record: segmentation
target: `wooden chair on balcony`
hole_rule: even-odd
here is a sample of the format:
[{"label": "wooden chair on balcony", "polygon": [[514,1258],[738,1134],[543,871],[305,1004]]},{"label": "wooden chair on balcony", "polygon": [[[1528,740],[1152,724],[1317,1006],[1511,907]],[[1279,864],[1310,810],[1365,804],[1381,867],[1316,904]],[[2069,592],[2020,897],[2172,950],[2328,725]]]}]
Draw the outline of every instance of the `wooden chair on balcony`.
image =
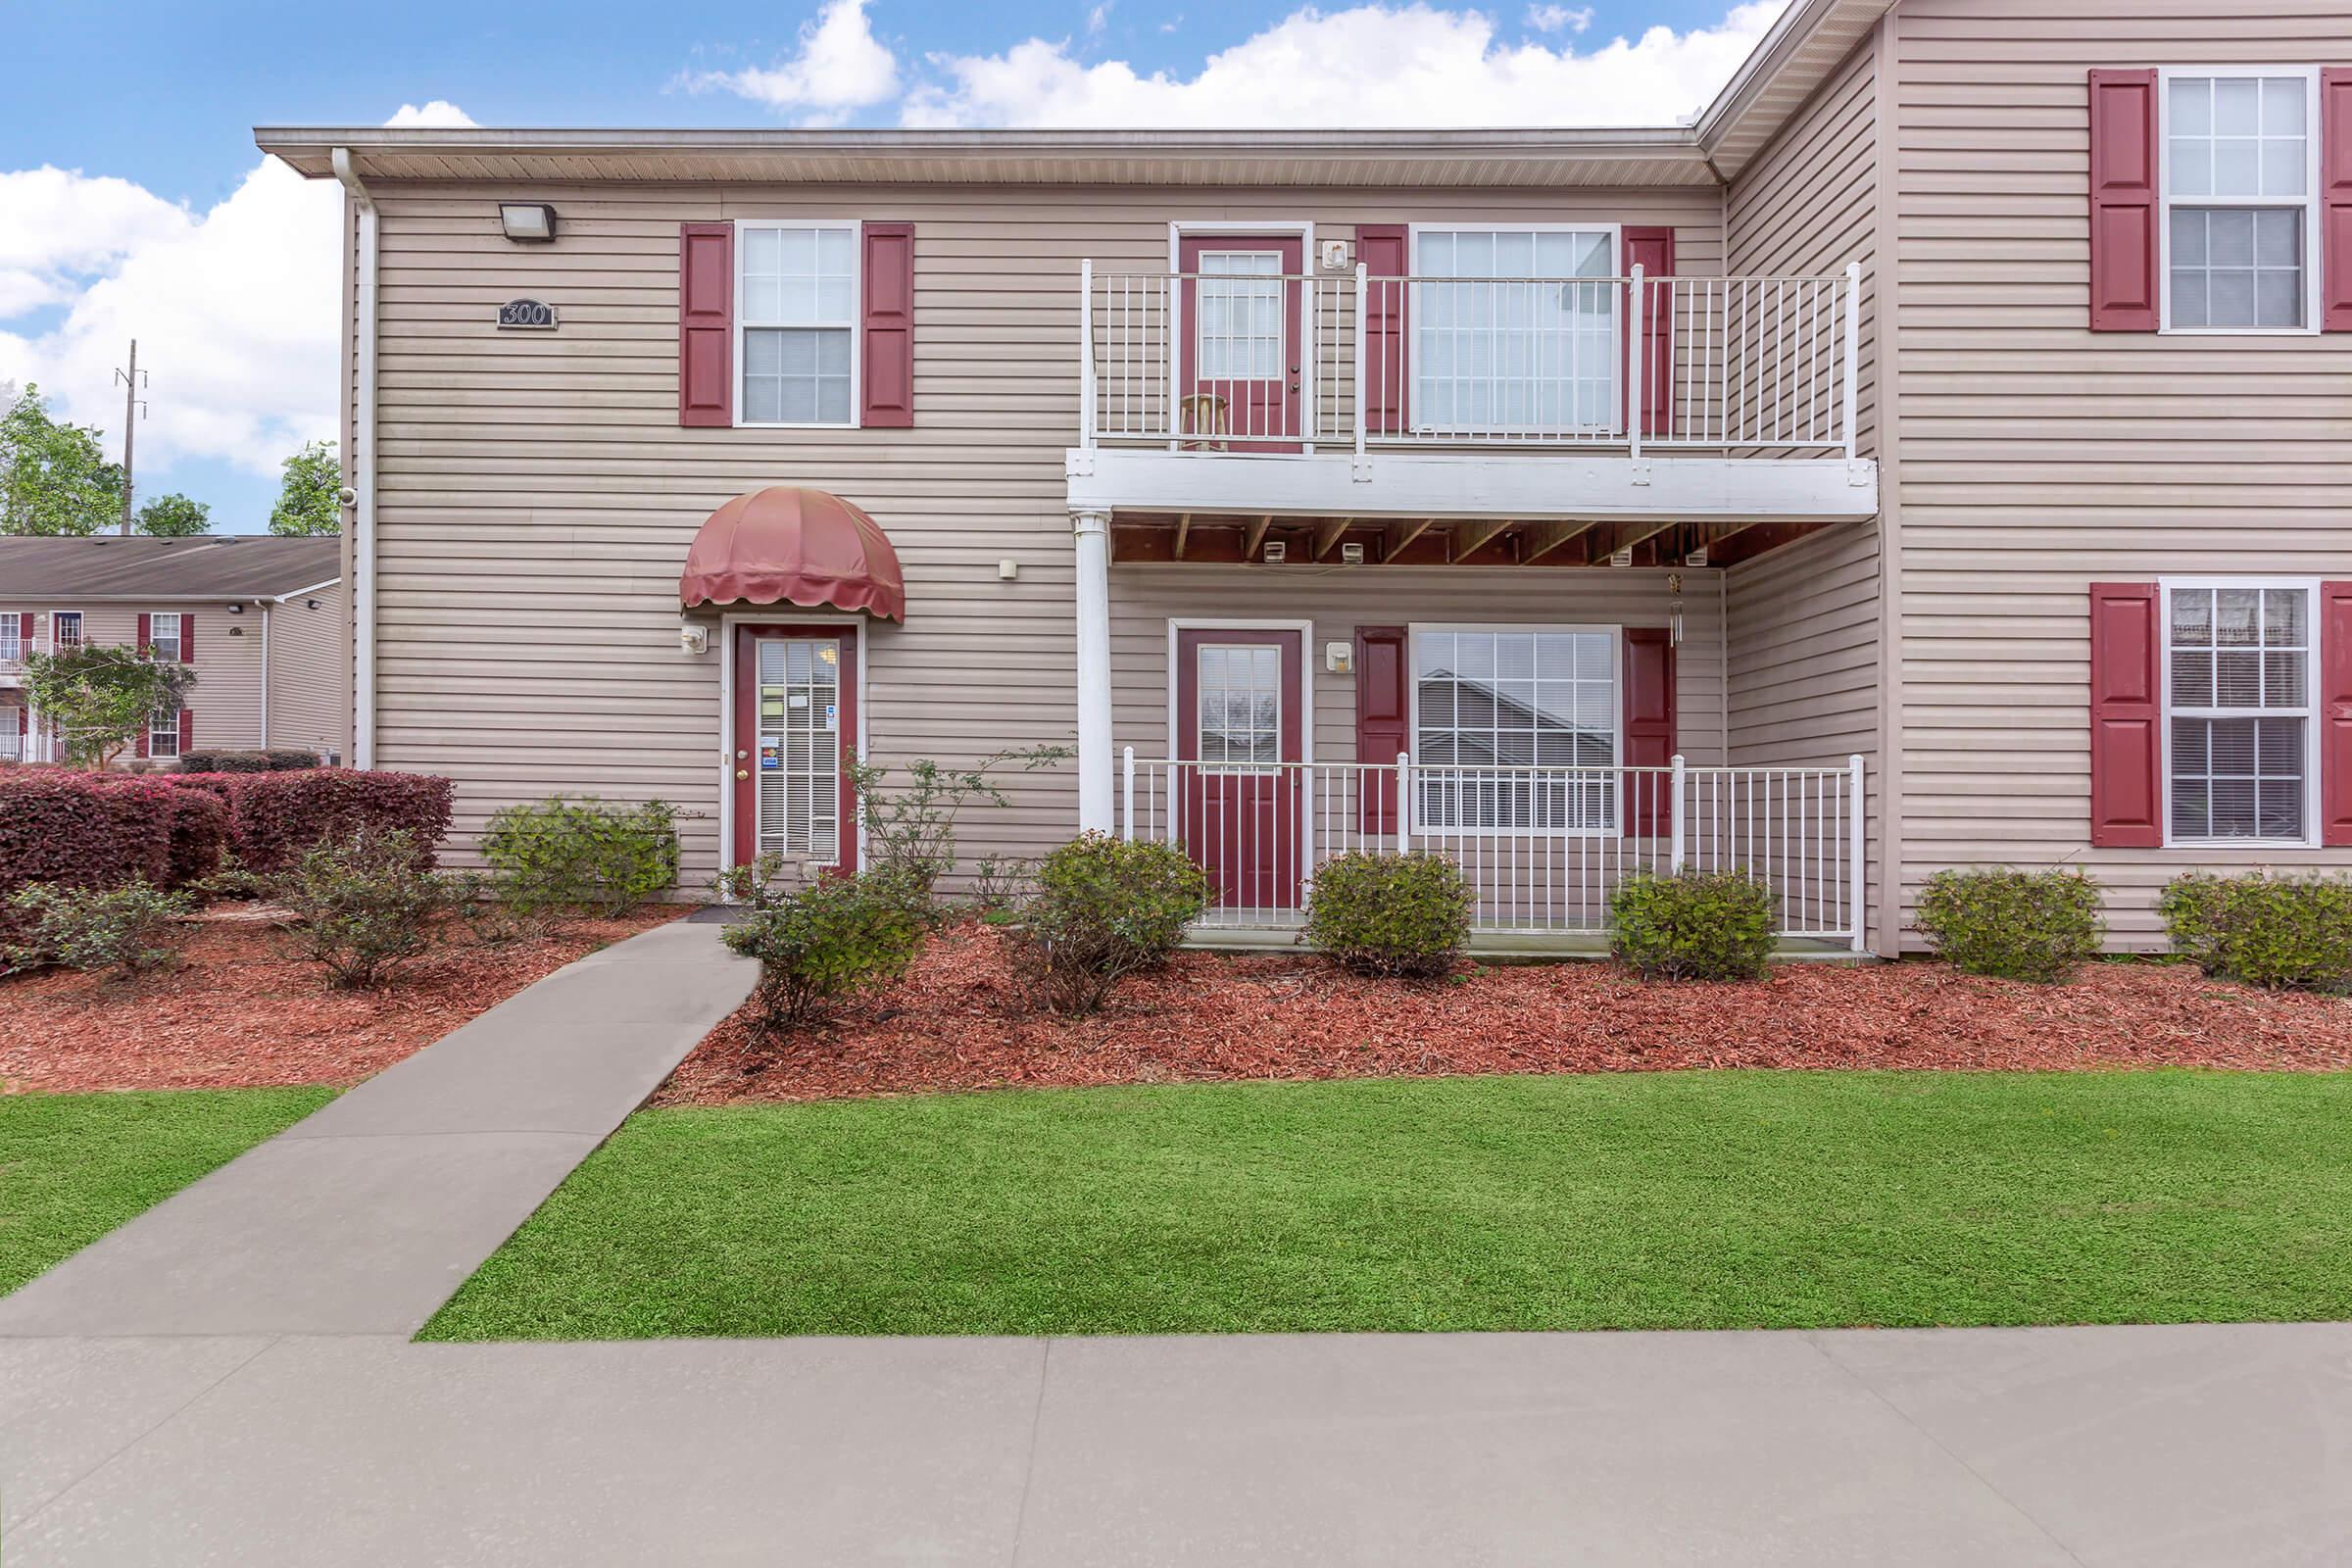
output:
[{"label": "wooden chair on balcony", "polygon": [[1182,451],[1227,451],[1229,434],[1229,406],[1226,398],[1219,394],[1197,392],[1182,396],[1179,401],[1181,427],[1186,437],[1180,444]]}]

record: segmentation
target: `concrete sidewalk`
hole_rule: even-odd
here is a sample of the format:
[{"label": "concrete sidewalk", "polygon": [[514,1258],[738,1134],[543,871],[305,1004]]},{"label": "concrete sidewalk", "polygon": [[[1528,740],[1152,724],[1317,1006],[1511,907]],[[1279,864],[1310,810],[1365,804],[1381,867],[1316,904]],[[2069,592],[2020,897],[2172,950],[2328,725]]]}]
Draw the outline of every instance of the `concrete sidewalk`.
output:
[{"label": "concrete sidewalk", "polygon": [[123,1226],[0,1301],[0,1336],[412,1334],[598,1144],[651,1094],[689,1050],[750,992],[756,966],[726,952],[713,925],[674,922],[612,945],[548,976]]},{"label": "concrete sidewalk", "polygon": [[362,1337],[0,1342],[0,1520],[10,1568],[160,1565],[806,1563],[1508,1565],[1575,1562],[2305,1563],[2352,1560],[2352,1325],[1913,1332],[1038,1340],[903,1340],[445,1346]]}]

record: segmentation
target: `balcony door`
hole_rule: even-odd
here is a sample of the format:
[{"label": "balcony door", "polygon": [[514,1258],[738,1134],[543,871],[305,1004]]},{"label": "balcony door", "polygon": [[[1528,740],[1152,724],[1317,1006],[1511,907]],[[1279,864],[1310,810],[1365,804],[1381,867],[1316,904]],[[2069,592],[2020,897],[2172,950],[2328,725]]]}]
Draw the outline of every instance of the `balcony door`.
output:
[{"label": "balcony door", "polygon": [[1180,240],[1178,258],[1183,299],[1176,412],[1180,444],[1197,451],[1298,452],[1310,424],[1303,399],[1302,314],[1302,240],[1299,235],[1186,234]]},{"label": "balcony door", "polygon": [[1269,914],[1298,909],[1301,885],[1301,770],[1291,764],[1303,760],[1302,674],[1304,634],[1296,629],[1215,628],[1181,628],[1177,635],[1175,682],[1177,759],[1183,763],[1176,798],[1182,838],[1208,876],[1213,907]]}]

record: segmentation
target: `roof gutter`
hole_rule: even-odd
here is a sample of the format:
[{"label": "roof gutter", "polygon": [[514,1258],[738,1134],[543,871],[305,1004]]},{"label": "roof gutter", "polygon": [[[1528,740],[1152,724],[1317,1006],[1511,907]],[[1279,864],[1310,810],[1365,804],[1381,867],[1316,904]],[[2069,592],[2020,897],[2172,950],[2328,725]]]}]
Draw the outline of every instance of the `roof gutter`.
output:
[{"label": "roof gutter", "polygon": [[374,767],[375,689],[375,403],[376,399],[378,211],[355,170],[348,147],[335,146],[331,154],[332,169],[357,216],[355,315],[353,324],[353,425],[350,464],[351,482],[341,499],[349,511],[354,640],[352,763],[361,770]]}]

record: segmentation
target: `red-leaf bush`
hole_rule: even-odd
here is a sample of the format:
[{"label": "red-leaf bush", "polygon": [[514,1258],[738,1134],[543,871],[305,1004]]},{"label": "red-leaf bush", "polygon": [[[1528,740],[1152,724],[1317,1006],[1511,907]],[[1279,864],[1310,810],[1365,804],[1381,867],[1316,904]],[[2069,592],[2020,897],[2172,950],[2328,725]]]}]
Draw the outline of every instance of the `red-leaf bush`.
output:
[{"label": "red-leaf bush", "polygon": [[213,876],[219,869],[230,836],[230,814],[227,800],[207,791],[173,789],[172,795],[168,874],[171,887],[184,887]]},{"label": "red-leaf bush", "polygon": [[174,806],[172,790],[159,780],[42,767],[15,770],[0,776],[0,935],[15,935],[24,921],[10,901],[24,887],[44,884],[73,888],[110,888],[140,880],[159,887],[167,883],[171,866]]},{"label": "red-leaf bush", "polygon": [[348,838],[364,829],[408,832],[431,864],[433,848],[446,836],[451,818],[453,785],[444,777],[397,772],[318,768],[275,772],[169,774],[171,787],[216,794],[228,804],[230,844],[244,871],[270,875],[289,868],[306,851],[324,841]]}]

